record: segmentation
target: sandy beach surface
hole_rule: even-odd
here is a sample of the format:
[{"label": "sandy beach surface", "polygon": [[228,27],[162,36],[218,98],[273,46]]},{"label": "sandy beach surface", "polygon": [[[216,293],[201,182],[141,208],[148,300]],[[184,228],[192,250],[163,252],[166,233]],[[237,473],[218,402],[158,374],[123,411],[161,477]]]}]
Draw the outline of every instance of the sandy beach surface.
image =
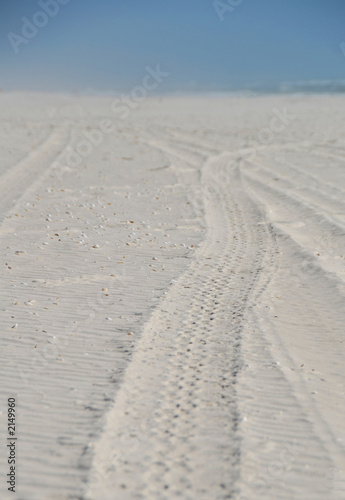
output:
[{"label": "sandy beach surface", "polygon": [[[120,113],[111,98],[10,93],[0,93],[0,136],[1,310],[0,498],[23,500],[168,500],[172,499],[201,500],[341,500],[345,499],[345,305],[345,98],[340,96],[201,96],[148,98]],[[8,398],[16,398],[16,493],[9,491],[5,478],[9,471]]]}]

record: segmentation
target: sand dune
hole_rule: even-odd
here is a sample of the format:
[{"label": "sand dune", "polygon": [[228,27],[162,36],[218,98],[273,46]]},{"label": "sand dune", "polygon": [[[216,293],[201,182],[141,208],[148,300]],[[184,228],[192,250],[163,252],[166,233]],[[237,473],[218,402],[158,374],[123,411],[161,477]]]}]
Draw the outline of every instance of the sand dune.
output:
[{"label": "sand dune", "polygon": [[7,398],[17,398],[17,489],[14,497],[3,480],[1,498],[22,500],[75,499],[106,500],[159,499],[314,500],[345,500],[345,427],[343,398],[345,390],[344,291],[345,277],[345,149],[343,97],[294,96],[235,98],[175,97],[146,99],[122,121],[112,110],[109,98],[0,94],[2,113],[0,125],[3,156],[0,162],[0,183],[2,285],[1,388],[2,478],[7,472]]}]

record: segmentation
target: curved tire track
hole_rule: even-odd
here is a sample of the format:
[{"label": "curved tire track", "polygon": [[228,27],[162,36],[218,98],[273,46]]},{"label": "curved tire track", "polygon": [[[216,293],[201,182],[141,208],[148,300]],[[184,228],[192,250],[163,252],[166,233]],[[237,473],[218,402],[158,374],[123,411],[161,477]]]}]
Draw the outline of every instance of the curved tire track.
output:
[{"label": "curved tire track", "polygon": [[90,480],[89,497],[94,498],[208,498],[233,498],[237,490],[236,481],[240,473],[241,445],[238,429],[240,418],[237,403],[237,377],[243,366],[241,351],[243,328],[243,318],[250,304],[267,285],[267,278],[261,279],[262,266],[272,265],[267,262],[268,249],[273,248],[267,225],[258,225],[261,219],[260,211],[242,190],[240,170],[238,164],[231,164],[227,175],[221,175],[228,167],[227,156],[221,155],[210,159],[205,165],[202,174],[202,184],[207,192],[206,215],[209,230],[205,243],[196,251],[196,259],[188,270],[170,289],[160,308],[154,312],[137,347],[134,359],[129,367],[113,408],[108,414],[105,432],[95,451],[94,468],[102,479],[96,489]]}]

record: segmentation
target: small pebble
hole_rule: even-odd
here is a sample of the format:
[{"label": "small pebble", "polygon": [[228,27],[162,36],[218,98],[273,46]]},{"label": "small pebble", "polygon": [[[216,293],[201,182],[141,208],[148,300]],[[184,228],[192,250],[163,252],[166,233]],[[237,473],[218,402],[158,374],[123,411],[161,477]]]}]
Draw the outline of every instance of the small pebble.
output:
[{"label": "small pebble", "polygon": [[30,306],[35,305],[33,304],[37,302],[33,299],[31,300],[23,302],[25,303],[23,304],[28,305]]}]

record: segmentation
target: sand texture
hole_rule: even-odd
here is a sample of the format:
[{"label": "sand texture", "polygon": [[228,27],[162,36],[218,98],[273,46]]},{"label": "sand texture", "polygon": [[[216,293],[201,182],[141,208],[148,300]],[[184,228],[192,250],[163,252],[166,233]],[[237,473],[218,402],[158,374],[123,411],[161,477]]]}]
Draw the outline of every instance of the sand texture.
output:
[{"label": "sand texture", "polygon": [[[147,98],[123,120],[112,111],[110,98],[1,93],[0,127],[1,319],[0,498],[23,500],[222,500],[345,500],[345,306],[345,98],[336,96],[192,97]],[[7,398],[16,397],[17,443],[17,493],[7,492]],[[100,131],[106,119],[108,130]]]}]

